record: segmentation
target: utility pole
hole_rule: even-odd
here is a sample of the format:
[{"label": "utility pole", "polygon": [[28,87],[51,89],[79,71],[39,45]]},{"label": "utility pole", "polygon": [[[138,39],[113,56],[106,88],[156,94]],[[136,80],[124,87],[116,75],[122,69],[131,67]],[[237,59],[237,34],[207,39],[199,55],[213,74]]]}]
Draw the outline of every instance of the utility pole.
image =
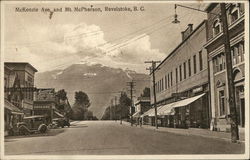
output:
[{"label": "utility pole", "polygon": [[117,120],[116,113],[116,109],[117,101],[117,97],[115,95],[115,101],[114,110],[114,114],[115,122]]},{"label": "utility pole", "polygon": [[130,90],[131,102],[130,117],[131,126],[133,126],[133,118],[132,114],[133,116],[132,110],[133,112],[132,108],[133,110],[133,94],[135,83],[133,80],[131,82],[127,82],[127,85],[130,87],[129,92]]},{"label": "utility pole", "polygon": [[151,63],[152,66],[149,68],[146,69],[149,70],[150,70],[150,75],[152,72],[153,80],[153,89],[154,101],[155,115],[155,126],[157,130],[158,128],[158,124],[157,111],[156,98],[155,83],[155,77],[156,63],[160,63],[162,61],[145,61],[145,63]]},{"label": "utility pole", "polygon": [[[122,124],[122,104],[120,102],[120,110],[121,108],[120,113],[120,124]],[[124,92],[120,91],[121,96],[122,98],[122,93]]]},{"label": "utility pole", "polygon": [[225,51],[226,70],[227,77],[227,81],[228,89],[230,114],[231,122],[231,139],[233,143],[236,143],[239,138],[239,131],[238,127],[237,114],[235,98],[235,91],[233,79],[233,71],[232,62],[231,51],[229,35],[227,18],[226,11],[225,3],[220,3],[221,13],[221,19],[223,30],[224,45]]},{"label": "utility pole", "polygon": [[112,104],[113,106],[112,102],[113,104],[113,99],[111,99],[110,110],[110,120],[112,120]]}]

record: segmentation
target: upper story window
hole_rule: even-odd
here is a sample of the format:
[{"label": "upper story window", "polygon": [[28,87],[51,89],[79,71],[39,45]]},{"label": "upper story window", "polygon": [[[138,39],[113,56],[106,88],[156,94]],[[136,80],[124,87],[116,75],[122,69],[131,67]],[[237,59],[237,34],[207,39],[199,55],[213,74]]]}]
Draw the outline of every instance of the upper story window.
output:
[{"label": "upper story window", "polygon": [[170,72],[170,84],[172,87],[173,82],[172,84],[172,72]]},{"label": "upper story window", "polygon": [[240,9],[239,11],[239,5],[238,4],[235,4],[231,5],[229,9],[229,13],[230,23],[232,23],[237,20],[240,16],[240,11],[239,13]]},{"label": "upper story window", "polygon": [[213,36],[215,36],[221,32],[221,24],[219,19],[216,19],[213,24]]},{"label": "upper story window", "polygon": [[232,59],[233,65],[237,64],[244,61],[244,44],[245,43],[241,42],[235,45],[231,48]]},{"label": "upper story window", "polygon": [[213,69],[214,73],[221,71],[225,69],[225,58],[224,53],[222,53],[213,58]]},{"label": "upper story window", "polygon": [[196,67],[196,55],[194,55],[193,58],[193,62],[194,70],[194,74],[196,74],[196,70],[197,72]]},{"label": "upper story window", "polygon": [[165,89],[167,89],[167,75],[165,75]]},{"label": "upper story window", "polygon": [[188,59],[188,72],[190,78],[191,75],[191,59]]}]

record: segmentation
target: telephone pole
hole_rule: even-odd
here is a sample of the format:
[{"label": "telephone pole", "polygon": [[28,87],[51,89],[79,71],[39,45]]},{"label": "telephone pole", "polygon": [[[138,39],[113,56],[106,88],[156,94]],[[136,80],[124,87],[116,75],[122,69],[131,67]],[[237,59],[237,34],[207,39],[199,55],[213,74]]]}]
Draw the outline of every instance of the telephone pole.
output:
[{"label": "telephone pole", "polygon": [[151,63],[151,67],[146,69],[149,70],[150,70],[150,75],[152,72],[153,80],[153,89],[154,101],[155,115],[155,126],[157,130],[158,128],[158,124],[157,111],[156,98],[155,83],[155,77],[156,63],[160,63],[162,61],[145,61],[145,63]]},{"label": "telephone pole", "polygon": [[115,101],[114,110],[114,114],[115,122],[117,120],[116,113],[116,109],[117,101],[117,97],[115,95]]},{"label": "telephone pole", "polygon": [[110,110],[110,120],[112,120],[112,111],[113,99],[111,99]]},{"label": "telephone pole", "polygon": [[130,90],[131,103],[130,114],[130,118],[131,126],[133,126],[133,115],[132,117],[133,113],[133,93],[135,85],[135,82],[132,80],[131,82],[127,82],[127,85],[130,87],[129,92]]},{"label": "telephone pole", "polygon": [[224,45],[225,51],[226,70],[228,87],[229,103],[230,112],[231,126],[231,139],[233,143],[237,142],[238,139],[239,141],[239,132],[237,118],[235,96],[235,91],[233,79],[233,71],[232,62],[231,51],[229,35],[227,18],[226,11],[225,3],[220,3],[221,13],[221,19],[223,30]]},{"label": "telephone pole", "polygon": [[[120,100],[120,124],[122,124],[122,105]],[[121,96],[119,97],[122,97],[122,93],[124,92],[120,91]]]}]

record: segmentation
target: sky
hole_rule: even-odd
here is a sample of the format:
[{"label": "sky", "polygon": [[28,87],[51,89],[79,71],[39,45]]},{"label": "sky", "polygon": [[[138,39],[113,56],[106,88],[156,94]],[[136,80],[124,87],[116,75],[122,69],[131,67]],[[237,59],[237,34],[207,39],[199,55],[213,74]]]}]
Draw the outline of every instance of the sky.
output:
[{"label": "sky", "polygon": [[[43,72],[58,69],[63,69],[73,64],[85,63],[86,64],[101,64],[105,66],[116,68],[129,69],[141,73],[149,73],[145,68],[149,66],[143,62],[149,60],[163,60],[181,41],[181,31],[185,30],[188,24],[194,24],[194,28],[208,16],[203,13],[178,7],[176,11],[180,22],[178,25],[172,23],[175,12],[173,3],[162,3],[158,2],[150,3],[142,2],[132,3],[120,3],[116,2],[112,3],[94,2],[96,3],[87,2],[83,3],[79,2],[62,3],[58,2],[46,3],[33,3],[35,2],[5,4],[4,9],[4,28],[1,30],[4,35],[4,57],[5,61],[28,62],[38,69],[39,72]],[[101,8],[103,12],[54,12],[50,20],[50,13],[41,11],[42,8],[48,8],[52,10],[55,8],[76,7],[85,7],[90,8],[92,4],[92,8]],[[138,8],[143,7],[144,11],[104,11],[105,7],[129,7],[133,8],[135,6]],[[15,12],[16,7],[38,8],[40,12]],[[207,4],[201,3],[181,4],[196,8],[204,9]]]}]

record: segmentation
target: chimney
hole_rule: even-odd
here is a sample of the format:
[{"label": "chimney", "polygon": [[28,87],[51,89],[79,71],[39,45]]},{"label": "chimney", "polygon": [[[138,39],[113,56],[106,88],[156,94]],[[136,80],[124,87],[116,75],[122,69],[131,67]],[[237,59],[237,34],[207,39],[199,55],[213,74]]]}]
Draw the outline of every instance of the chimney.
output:
[{"label": "chimney", "polygon": [[182,37],[182,41],[183,41],[192,33],[193,29],[193,24],[188,24],[188,26],[186,30],[182,32],[181,31]]}]

